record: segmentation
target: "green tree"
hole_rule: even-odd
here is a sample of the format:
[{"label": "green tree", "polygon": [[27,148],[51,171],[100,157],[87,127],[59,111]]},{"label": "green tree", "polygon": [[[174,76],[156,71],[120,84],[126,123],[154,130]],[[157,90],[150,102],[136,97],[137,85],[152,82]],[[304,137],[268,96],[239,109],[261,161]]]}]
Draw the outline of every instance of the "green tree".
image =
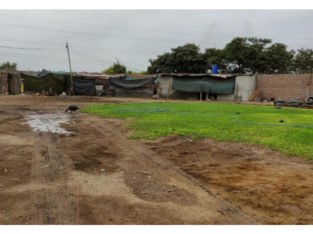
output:
[{"label": "green tree", "polygon": [[220,69],[225,69],[226,67],[226,62],[224,57],[224,53],[223,49],[211,48],[207,48],[205,51],[204,55],[207,60],[207,61],[210,68],[213,64],[217,64]]},{"label": "green tree", "polygon": [[266,64],[264,64],[266,68],[265,68],[263,72],[268,73],[287,73],[291,71],[292,70],[292,66],[294,54],[295,52],[292,50],[288,51],[286,45],[281,43],[277,43],[273,44],[269,47],[265,49],[264,53],[266,58]]},{"label": "green tree", "polygon": [[245,37],[236,37],[229,43],[224,48],[223,52],[227,65],[229,71],[242,73],[249,72],[255,73],[256,72],[262,72],[266,69],[265,64],[266,64],[264,50],[267,45],[271,43],[270,39],[247,38]]},{"label": "green tree", "polygon": [[165,73],[169,72],[180,73],[203,73],[207,71],[208,67],[208,63],[204,54],[200,52],[200,48],[194,44],[185,44],[185,45],[174,48],[171,49],[171,52],[160,55],[155,59],[149,59],[150,65],[147,69],[149,73]]},{"label": "green tree", "polygon": [[17,65],[16,63],[4,62],[6,63],[2,63],[0,66],[0,71],[16,71],[17,69]]},{"label": "green tree", "polygon": [[313,50],[311,49],[301,49],[297,51],[297,52],[294,59],[294,70],[298,73],[309,73],[313,72]]},{"label": "green tree", "polygon": [[150,64],[150,65],[147,69],[148,73],[168,73],[173,72],[174,68],[172,64],[170,63],[172,59],[171,57],[171,53],[164,53],[164,54],[157,56],[157,58],[153,60],[151,59],[149,60]]},{"label": "green tree", "polygon": [[104,70],[103,69],[103,73],[112,75],[115,74],[126,74],[127,72],[126,66],[122,65],[117,59],[117,62],[115,63],[113,63],[113,65],[109,67]]}]

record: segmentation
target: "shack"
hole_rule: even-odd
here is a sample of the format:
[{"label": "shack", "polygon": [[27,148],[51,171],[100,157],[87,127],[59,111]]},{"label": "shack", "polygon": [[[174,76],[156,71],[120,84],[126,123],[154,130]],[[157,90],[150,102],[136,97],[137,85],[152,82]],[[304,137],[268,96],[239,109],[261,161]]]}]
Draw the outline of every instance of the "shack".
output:
[{"label": "shack", "polygon": [[22,83],[20,74],[17,72],[8,72],[2,71],[4,72],[0,72],[0,93],[1,95],[5,95],[12,94],[12,95],[21,93],[21,83]]},{"label": "shack", "polygon": [[[90,96],[101,95],[105,87],[103,87],[109,84],[109,80],[112,76],[100,73],[75,72],[71,74],[67,72],[51,72],[44,70],[40,72],[22,72],[21,74],[24,81],[24,85],[25,93],[36,93],[48,95],[59,95],[63,93],[70,94],[73,87],[73,94],[83,96]],[[97,93],[97,87],[100,90]],[[123,75],[119,75],[118,77],[125,76]]]},{"label": "shack", "polygon": [[175,74],[171,73],[169,74],[160,74],[158,80],[159,84],[158,95],[161,97],[166,98],[189,99],[193,100],[200,99],[205,99],[212,98],[217,99],[219,95],[226,95],[233,94],[235,89],[235,79],[236,75],[230,74],[220,75],[222,74]]},{"label": "shack", "polygon": [[157,80],[157,76],[155,75],[128,75],[130,76],[122,77],[111,77],[110,79],[110,83],[113,89],[113,94],[114,96],[125,97],[149,97],[151,98],[152,96],[157,94],[157,86],[158,88]]},{"label": "shack", "polygon": [[24,92],[28,94],[35,93],[50,95],[57,95],[67,91],[66,86],[66,81],[64,77],[67,74],[64,72],[51,72],[44,70],[40,71],[42,72],[21,72],[21,77],[23,78],[24,82]]}]

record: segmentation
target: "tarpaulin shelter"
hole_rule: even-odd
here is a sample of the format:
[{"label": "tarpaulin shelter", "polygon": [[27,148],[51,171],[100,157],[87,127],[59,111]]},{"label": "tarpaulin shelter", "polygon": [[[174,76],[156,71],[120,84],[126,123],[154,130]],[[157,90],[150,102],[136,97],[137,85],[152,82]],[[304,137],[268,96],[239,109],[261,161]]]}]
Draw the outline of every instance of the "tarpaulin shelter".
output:
[{"label": "tarpaulin shelter", "polygon": [[44,93],[50,95],[57,95],[63,92],[70,93],[71,87],[73,82],[74,95],[83,95],[92,96],[96,95],[96,82],[108,81],[111,76],[99,73],[72,73],[72,80],[71,78],[71,74],[67,72],[51,72],[44,70],[40,72],[21,72],[23,79],[24,77],[24,82],[25,92]]},{"label": "tarpaulin shelter", "polygon": [[112,85],[120,87],[126,89],[131,89],[142,88],[142,87],[155,84],[156,77],[147,78],[141,79],[137,79],[130,77],[126,77],[124,78],[111,78],[110,81]]},{"label": "tarpaulin shelter", "polygon": [[[96,94],[96,84],[95,79],[85,79],[78,77],[73,77],[73,81],[74,95],[87,96],[95,96]],[[70,87],[71,83],[69,82],[68,83],[68,87]],[[66,80],[69,81],[71,80],[69,79]]]},{"label": "tarpaulin shelter", "polygon": [[136,78],[136,76],[126,76],[128,77],[112,78],[110,79],[110,83],[113,88],[115,97],[116,96],[141,97],[152,97],[157,91],[157,85],[156,81],[157,77],[156,76],[144,77]]},{"label": "tarpaulin shelter", "polygon": [[45,93],[49,95],[55,95],[60,94],[67,91],[65,76],[67,74],[64,72],[51,72],[44,70],[38,73],[36,72],[22,72],[21,75],[24,80],[24,91],[27,93]]},{"label": "tarpaulin shelter", "polygon": [[222,79],[214,77],[207,77],[185,78],[177,77],[173,79],[173,83],[172,86],[173,90],[185,92],[192,92],[199,93],[201,92],[215,94],[230,94],[234,92],[235,84],[235,77],[230,78],[226,79]]},{"label": "tarpaulin shelter", "polygon": [[232,74],[199,74],[177,73],[168,73],[164,74],[159,74],[159,96],[162,97],[196,99],[203,97],[202,94],[204,94],[206,98],[212,95],[223,95],[230,94],[234,93],[235,87],[235,81],[236,75]]}]

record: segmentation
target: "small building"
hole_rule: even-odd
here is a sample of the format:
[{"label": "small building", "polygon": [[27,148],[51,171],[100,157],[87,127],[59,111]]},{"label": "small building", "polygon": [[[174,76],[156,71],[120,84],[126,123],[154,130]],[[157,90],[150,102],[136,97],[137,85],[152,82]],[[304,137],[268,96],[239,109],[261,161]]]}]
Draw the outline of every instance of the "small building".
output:
[{"label": "small building", "polygon": [[42,72],[21,72],[21,75],[24,81],[24,92],[28,94],[36,93],[50,95],[57,95],[63,93],[61,92],[66,92],[66,81],[64,77],[66,73],[64,72],[49,72],[45,70],[40,71]]},{"label": "small building", "polygon": [[109,84],[110,77],[125,77],[125,75],[112,76],[100,73],[75,72],[71,74],[68,72],[51,72],[44,70],[40,72],[23,72],[21,73],[24,80],[25,93],[36,93],[48,95],[59,95],[63,93],[70,94],[73,87],[73,94],[80,96],[89,96],[102,95],[103,92]]},{"label": "small building", "polygon": [[157,94],[158,87],[157,80],[157,76],[155,75],[144,75],[138,74],[140,75],[131,75],[124,77],[111,77],[110,79],[110,83],[112,87],[113,91],[113,96],[122,97],[147,97],[151,98],[152,96]]},{"label": "small building", "polygon": [[235,87],[235,79],[236,75],[230,74],[220,75],[222,74],[181,74],[172,73],[168,74],[160,74],[158,79],[159,83],[159,88],[158,93],[160,97],[165,98],[189,99],[193,100],[202,99],[207,99],[211,97],[217,99],[219,95],[230,95],[234,93]]},{"label": "small building", "polygon": [[21,93],[21,84],[22,82],[20,74],[17,72],[8,72],[2,71],[4,72],[0,72],[0,93],[1,95],[5,95],[12,94],[12,95]]}]

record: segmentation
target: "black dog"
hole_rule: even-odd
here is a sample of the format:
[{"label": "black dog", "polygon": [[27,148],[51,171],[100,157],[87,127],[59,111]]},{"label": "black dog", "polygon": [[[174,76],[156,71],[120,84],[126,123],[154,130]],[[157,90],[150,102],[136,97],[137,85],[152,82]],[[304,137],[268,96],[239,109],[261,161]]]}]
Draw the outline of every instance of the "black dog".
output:
[{"label": "black dog", "polygon": [[66,112],[70,111],[71,113],[77,111],[79,108],[75,105],[71,105],[64,111]]}]

